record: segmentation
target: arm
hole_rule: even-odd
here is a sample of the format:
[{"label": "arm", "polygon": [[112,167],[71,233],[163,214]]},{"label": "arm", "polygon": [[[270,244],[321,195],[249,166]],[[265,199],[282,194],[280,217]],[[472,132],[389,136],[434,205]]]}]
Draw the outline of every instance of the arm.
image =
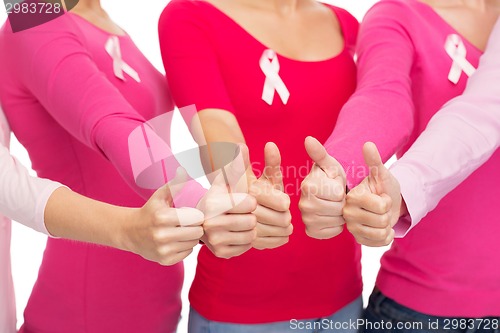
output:
[{"label": "arm", "polygon": [[[475,74],[470,78],[463,94],[446,104],[431,120],[426,129],[402,158],[392,166],[390,172],[381,164],[380,157],[373,146],[364,147],[367,163],[376,174],[372,174],[348,195],[344,217],[349,221],[364,220],[364,225],[353,223],[353,232],[360,243],[374,246],[387,245],[394,236],[403,238],[429,212],[434,209],[442,198],[451,191],[491,157],[500,144],[500,115],[498,111],[500,104],[500,63],[497,57],[500,50],[500,21],[492,33],[488,47]],[[370,188],[370,183],[378,185]]]},{"label": "arm", "polygon": [[444,196],[451,191],[491,157],[498,147],[500,142],[500,63],[498,59],[500,52],[500,20],[493,31],[486,51],[482,57],[477,71],[469,80],[463,95],[456,98],[449,102],[431,120],[426,129],[412,146],[398,162],[390,169],[401,185],[401,192],[408,208],[411,219],[411,227],[415,226],[427,213],[433,210]]},{"label": "arm", "polygon": [[[44,209],[47,202],[52,193],[62,185],[48,180],[31,177],[27,169],[17,160],[12,157],[6,147],[2,144],[0,139],[0,210],[2,214],[14,220],[19,221],[28,227],[43,233],[48,234],[44,221]],[[0,126],[0,138],[3,138],[2,131]]]},{"label": "arm", "polygon": [[[376,4],[366,16],[358,37],[358,86],[356,91],[342,109],[333,132],[325,144],[326,152],[322,146],[310,139],[306,140],[306,149],[316,165],[302,184],[302,191],[300,204],[303,220],[309,235],[315,238],[331,238],[342,232],[342,225],[347,222],[349,230],[354,230],[346,219],[343,210],[346,197],[340,193],[340,189],[345,190],[346,186],[351,190],[369,174],[363,158],[362,149],[364,142],[373,141],[379,145],[384,161],[388,160],[407,140],[413,128],[413,108],[410,73],[414,58],[413,45],[405,29],[397,19],[406,15],[404,6],[393,3]],[[328,154],[332,156],[322,157],[323,161],[330,161],[324,166],[317,158]],[[352,218],[350,223],[357,223]]]},{"label": "arm", "polygon": [[[228,95],[218,62],[216,52],[210,42],[210,37],[203,23],[203,17],[196,12],[196,4],[191,3],[172,2],[167,7],[162,15],[159,26],[160,38],[163,59],[174,98],[178,106],[195,105],[199,112],[195,121],[199,121],[203,135],[196,137],[200,145],[206,144],[210,147],[216,142],[244,143],[245,139],[237,120],[233,113],[234,109]],[[269,144],[266,148],[266,162],[268,166],[266,174],[271,180],[257,179],[250,168],[247,173],[250,193],[256,197],[258,204],[255,213],[259,222],[257,226],[258,237],[253,246],[260,249],[277,247],[286,243],[292,230],[289,208],[290,202],[289,197],[277,188],[281,186],[281,174],[279,170],[280,160],[279,151],[275,145]],[[210,160],[212,167],[212,171],[216,171],[219,163],[212,153]],[[197,125],[192,122],[192,127]]]},{"label": "arm", "polygon": [[[129,153],[129,135],[138,127],[144,124],[145,120],[130,105],[117,89],[113,86],[95,64],[77,35],[70,19],[63,17],[21,33],[9,35],[9,50],[15,57],[19,78],[56,121],[77,139],[101,153],[114,165],[131,187],[147,199],[154,191],[144,190],[136,184]],[[152,152],[155,161],[160,161],[172,155],[167,143],[153,133],[149,134],[150,146],[160,148]],[[175,201],[180,205],[195,206],[204,192],[193,180],[187,186],[195,192],[184,196],[184,200]],[[167,168],[167,179],[172,179],[178,166],[175,159],[169,158]]]},{"label": "arm", "polygon": [[163,265],[172,265],[181,261],[190,254],[203,235],[203,227],[204,215],[198,209],[186,208],[177,209],[171,208],[172,192],[179,191],[182,186],[178,186],[174,183],[187,180],[187,173],[182,173],[178,178],[156,191],[142,208],[127,208],[110,205],[84,197],[66,188],[60,188],[54,191],[47,202],[44,213],[45,223],[49,232],[55,236],[80,241],[98,244],[136,253],[146,259],[157,262]]},{"label": "arm", "polygon": [[352,188],[360,182],[368,173],[363,159],[362,150],[363,144],[368,141],[372,141],[379,147],[382,158],[384,162],[397,152],[407,141],[413,129],[413,118],[414,108],[412,98],[410,73],[414,60],[414,53],[413,44],[406,30],[399,21],[408,14],[404,6],[394,3],[377,4],[369,11],[361,25],[358,41],[358,86],[356,91],[343,108],[339,116],[336,126],[332,134],[325,144],[327,151],[340,162],[346,171],[348,187]]},{"label": "arm", "polygon": [[[172,265],[182,260],[191,253],[192,249],[203,235],[203,214],[199,211],[191,208],[175,209],[169,207],[167,200],[172,198],[166,186],[157,191],[142,208],[136,209],[113,206],[84,197],[52,181],[29,176],[28,171],[16,160],[12,157],[4,146],[0,144],[0,211],[7,216],[37,231],[57,237],[109,246],[136,253],[147,259],[166,265]],[[190,227],[177,228],[181,225]]]}]

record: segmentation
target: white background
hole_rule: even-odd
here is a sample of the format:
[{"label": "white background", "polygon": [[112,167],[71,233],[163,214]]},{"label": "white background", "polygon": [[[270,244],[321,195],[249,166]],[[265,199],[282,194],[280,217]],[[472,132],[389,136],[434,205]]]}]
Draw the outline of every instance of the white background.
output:
[{"label": "white background", "polygon": [[[165,0],[141,1],[103,0],[102,4],[114,20],[130,34],[138,46],[158,69],[164,73],[162,65],[157,35],[157,22],[162,10],[169,1]],[[41,261],[46,239],[45,237],[15,223],[13,229],[12,255],[14,280],[16,289],[19,325],[22,325],[22,314],[38,272],[38,268]],[[364,296],[365,304],[372,289],[379,267],[380,257],[386,248],[375,249],[371,248],[363,248],[363,276],[365,287]],[[188,307],[187,292],[193,278],[196,264],[196,252],[185,261],[186,271],[185,285],[183,292],[183,319],[179,327],[181,333],[187,332],[187,321]],[[370,6],[378,0],[327,0],[326,2],[345,8],[360,20]],[[27,153],[14,138],[11,147],[12,153],[22,161],[26,166],[30,165]],[[0,10],[0,23],[6,19],[5,10]],[[182,149],[179,145],[175,150]],[[5,53],[9,50],[0,50]]]}]

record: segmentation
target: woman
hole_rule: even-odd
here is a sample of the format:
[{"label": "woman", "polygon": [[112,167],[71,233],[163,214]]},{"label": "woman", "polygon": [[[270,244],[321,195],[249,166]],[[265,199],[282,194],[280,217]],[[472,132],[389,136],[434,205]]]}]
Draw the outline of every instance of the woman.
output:
[{"label": "woman", "polygon": [[[0,109],[0,212],[40,232],[50,235],[74,240],[90,242],[133,252],[147,259],[156,261],[164,265],[176,264],[192,252],[192,248],[196,245],[203,234],[203,229],[200,225],[203,221],[203,213],[195,209],[182,209],[182,221],[168,203],[173,199],[168,187],[162,188],[141,209],[123,208],[105,204],[81,196],[55,182],[47,180],[30,177],[27,170],[9,154],[7,149],[10,133],[3,114]],[[0,294],[4,295],[0,301],[0,333],[12,333],[16,331],[16,324],[14,291],[10,269],[10,235],[11,225],[10,221],[0,215],[0,268]],[[172,236],[168,239],[162,237],[163,232]],[[176,251],[163,252],[166,246]],[[188,227],[179,229],[180,224]]]},{"label": "woman", "polygon": [[[306,135],[314,134],[325,140],[336,120],[338,111],[354,90],[356,73],[352,55],[359,23],[343,9],[312,1],[246,0],[174,0],[167,6],[160,20],[160,40],[165,67],[174,98],[178,106],[196,105],[207,143],[222,141],[248,143],[254,172],[248,175],[251,191],[257,192],[257,237],[253,249],[236,258],[221,260],[204,248],[199,255],[197,273],[190,293],[191,309],[189,332],[284,332],[301,327],[310,332],[317,328],[322,319],[343,322],[358,318],[361,308],[360,250],[348,232],[331,241],[317,242],[305,236],[297,207],[299,186],[305,170],[309,168],[307,155],[299,149]],[[262,151],[267,141],[274,141],[283,152],[283,183],[274,181],[264,184],[267,177],[255,179],[266,173]],[[290,209],[295,230],[288,240],[286,205],[278,207],[258,199],[259,193],[271,193],[270,187],[283,190],[291,199]],[[283,197],[274,192],[276,203]],[[325,325],[325,331],[332,331],[336,328]],[[205,229],[205,237],[210,239],[210,232]],[[265,248],[276,248],[271,251],[258,251]]]},{"label": "woman", "polygon": [[[356,185],[364,176],[361,172],[352,172],[364,164],[361,149],[364,142],[373,141],[379,148],[384,162],[394,153],[403,154],[425,128],[430,119],[447,101],[463,92],[468,78],[474,71],[500,11],[500,1],[449,1],[383,0],[375,5],[367,15],[361,29],[359,40],[359,88],[342,111],[336,129],[325,145],[329,151],[347,170],[348,183]],[[362,219],[352,219],[359,212],[349,204],[344,211],[348,229],[364,244],[378,246],[386,244],[396,235],[403,238],[395,240],[391,249],[384,255],[375,290],[365,315],[370,323],[390,322],[395,331],[418,329],[424,331],[469,329],[475,331],[497,329],[488,317],[500,317],[500,309],[497,300],[500,295],[498,284],[500,273],[497,253],[500,249],[495,236],[498,232],[497,213],[492,207],[498,206],[500,178],[497,171],[500,164],[500,154],[494,153],[490,160],[441,201],[440,205],[409,232],[413,222],[403,218],[394,226],[387,220],[381,223],[364,211]],[[366,331],[389,331],[390,327],[366,324]],[[383,209],[388,197],[383,197],[371,210]]]},{"label": "woman", "polygon": [[[143,143],[155,165],[165,165],[165,179],[171,179],[177,167],[175,163],[163,163],[169,154],[167,146],[144,126],[144,121],[173,109],[165,78],[143,56],[126,33],[111,20],[101,7],[99,0],[82,0],[71,12],[44,24],[24,31],[13,33],[7,23],[0,32],[0,47],[10,51],[1,53],[0,75],[0,98],[13,132],[27,149],[35,169],[40,177],[52,179],[67,185],[75,191],[94,199],[121,206],[142,206],[145,200],[138,195],[149,196],[151,191],[138,188],[129,152],[129,136],[140,127],[148,137]],[[21,332],[172,332],[176,330],[181,308],[180,295],[183,278],[182,263],[167,268],[121,251],[56,239],[49,239],[38,279],[25,312],[25,324]],[[195,182],[190,182],[174,201],[177,207],[195,207],[204,193]],[[250,204],[242,214],[253,211]],[[157,147],[165,147],[158,152]]]},{"label": "woman", "polygon": [[[416,226],[427,214],[436,208],[443,197],[453,190],[486,162],[496,151],[500,145],[500,84],[500,64],[497,55],[500,50],[500,20],[498,20],[490,36],[487,49],[481,58],[480,64],[473,76],[469,79],[464,93],[449,102],[433,116],[425,129],[411,147],[389,170],[382,164],[376,147],[363,152],[368,166],[373,165],[380,191],[375,195],[360,193],[350,204],[367,210],[379,196],[385,193],[391,197],[392,205],[386,212],[376,214],[381,219],[388,213],[391,219],[408,214],[407,218],[411,218],[412,226]],[[403,205],[396,204],[403,201]]]}]

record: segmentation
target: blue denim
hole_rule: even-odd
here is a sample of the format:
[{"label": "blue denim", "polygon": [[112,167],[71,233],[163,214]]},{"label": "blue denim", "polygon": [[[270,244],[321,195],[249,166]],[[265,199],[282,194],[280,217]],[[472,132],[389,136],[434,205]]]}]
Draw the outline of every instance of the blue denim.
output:
[{"label": "blue denim", "polygon": [[266,324],[233,324],[210,321],[203,317],[195,310],[191,307],[189,319],[189,333],[285,333],[289,332],[312,333],[340,332],[347,333],[357,333],[357,328],[355,329],[348,327],[345,329],[335,329],[335,323],[356,323],[361,316],[363,307],[362,298],[360,297],[337,312],[329,317],[312,320],[289,321]]},{"label": "blue denim", "polygon": [[398,333],[402,332],[409,333],[486,333],[499,333],[500,318],[489,317],[487,318],[451,318],[431,316],[420,313],[403,306],[382,294],[380,291],[376,290],[371,295],[369,304],[364,314],[365,323],[360,329],[360,333]]}]

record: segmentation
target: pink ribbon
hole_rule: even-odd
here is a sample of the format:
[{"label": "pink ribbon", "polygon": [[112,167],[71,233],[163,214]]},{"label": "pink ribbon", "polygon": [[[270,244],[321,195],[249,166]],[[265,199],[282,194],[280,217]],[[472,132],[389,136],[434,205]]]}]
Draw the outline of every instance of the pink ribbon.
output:
[{"label": "pink ribbon", "polygon": [[125,73],[131,77],[140,84],[141,80],[138,73],[131,67],[127,63],[123,61],[121,51],[119,38],[116,36],[111,36],[107,41],[105,47],[106,50],[113,60],[113,68],[115,76],[123,81],[126,81],[124,74]]}]

